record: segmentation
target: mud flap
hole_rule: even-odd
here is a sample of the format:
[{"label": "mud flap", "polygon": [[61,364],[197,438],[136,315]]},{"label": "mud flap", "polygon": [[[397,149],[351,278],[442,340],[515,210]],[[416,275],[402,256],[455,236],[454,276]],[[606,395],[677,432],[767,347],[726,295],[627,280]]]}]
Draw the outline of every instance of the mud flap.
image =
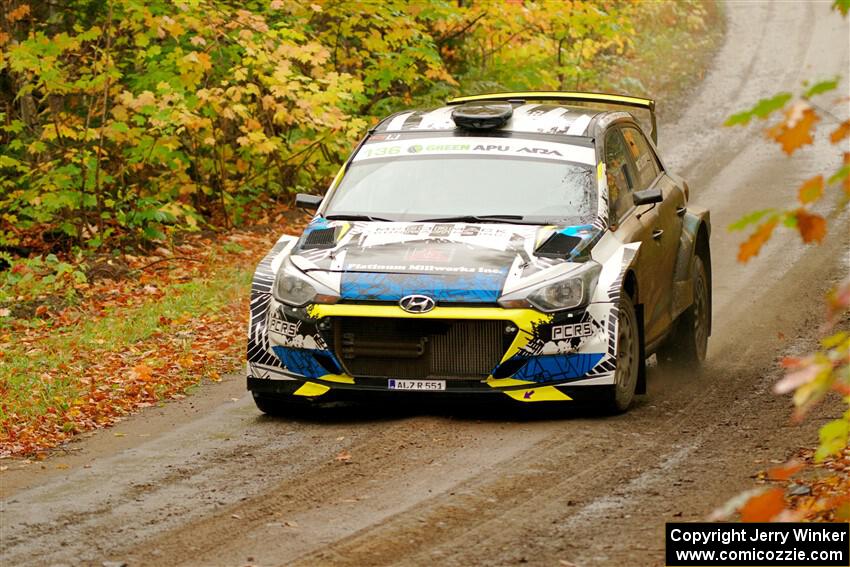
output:
[{"label": "mud flap", "polygon": [[639,351],[639,367],[635,393],[639,395],[646,394],[647,388],[647,380],[646,357],[645,345],[644,324],[644,307],[642,303],[635,306],[638,325]]}]

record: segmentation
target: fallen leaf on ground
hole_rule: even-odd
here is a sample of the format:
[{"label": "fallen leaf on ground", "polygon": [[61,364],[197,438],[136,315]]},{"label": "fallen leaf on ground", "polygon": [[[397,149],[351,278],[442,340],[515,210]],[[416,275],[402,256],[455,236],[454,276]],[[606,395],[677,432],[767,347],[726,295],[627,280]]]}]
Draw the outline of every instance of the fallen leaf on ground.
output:
[{"label": "fallen leaf on ground", "polygon": [[352,457],[350,453],[346,450],[343,450],[334,458],[338,461],[342,462],[346,462],[346,463],[350,461]]},{"label": "fallen leaf on ground", "polygon": [[787,480],[796,473],[800,471],[805,466],[801,462],[792,460],[780,466],[772,468],[767,471],[767,478],[771,480],[777,480],[782,481]]}]

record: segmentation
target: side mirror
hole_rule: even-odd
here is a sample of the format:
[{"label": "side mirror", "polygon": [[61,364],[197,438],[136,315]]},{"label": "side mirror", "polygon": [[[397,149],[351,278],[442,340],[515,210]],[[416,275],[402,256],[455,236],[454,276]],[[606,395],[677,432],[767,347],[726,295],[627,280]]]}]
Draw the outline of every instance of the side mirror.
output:
[{"label": "side mirror", "polygon": [[295,203],[296,207],[311,211],[316,211],[320,205],[324,197],[303,193],[297,193],[295,199]]},{"label": "side mirror", "polygon": [[663,195],[661,189],[657,188],[653,188],[640,191],[635,191],[633,194],[633,201],[636,206],[659,203],[663,201]]}]

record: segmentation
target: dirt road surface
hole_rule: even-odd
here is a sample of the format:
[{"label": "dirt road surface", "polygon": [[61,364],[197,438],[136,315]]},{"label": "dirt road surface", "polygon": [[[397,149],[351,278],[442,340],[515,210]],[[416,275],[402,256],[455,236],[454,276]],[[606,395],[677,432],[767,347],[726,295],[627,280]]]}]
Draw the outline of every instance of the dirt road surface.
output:
[{"label": "dirt road surface", "polygon": [[[814,439],[818,417],[799,427],[789,424],[789,400],[770,395],[777,355],[799,347],[799,337],[811,336],[822,312],[820,295],[829,280],[847,272],[847,218],[838,220],[826,244],[802,252],[795,235],[782,233],[746,268],[734,262],[740,236],[724,229],[744,212],[784,203],[798,182],[837,166],[836,153],[822,138],[791,160],[763,141],[762,124],[736,129],[720,129],[723,118],[758,99],[807,80],[848,74],[848,24],[824,3],[753,3],[728,4],[728,36],[712,68],[675,123],[661,123],[660,137],[668,165],[686,177],[698,204],[711,207],[714,225],[715,330],[704,375],[669,376],[651,369],[648,393],[629,414],[610,418],[579,413],[536,416],[502,407],[357,408],[295,419],[270,419],[256,411],[239,378],[204,388],[194,397],[148,410],[110,430],[100,432],[41,465],[13,466],[2,474],[1,561],[3,565],[189,565],[534,565],[627,566],[662,565],[664,521],[701,519],[737,491],[752,486],[748,476]],[[351,456],[348,461],[335,458],[344,450]]]}]

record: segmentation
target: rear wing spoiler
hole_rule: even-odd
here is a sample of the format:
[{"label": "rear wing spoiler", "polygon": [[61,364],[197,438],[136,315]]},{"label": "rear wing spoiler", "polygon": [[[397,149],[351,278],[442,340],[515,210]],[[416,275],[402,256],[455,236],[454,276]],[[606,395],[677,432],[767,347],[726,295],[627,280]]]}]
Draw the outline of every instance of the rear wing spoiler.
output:
[{"label": "rear wing spoiler", "polygon": [[528,92],[511,92],[477,95],[463,96],[450,99],[447,104],[452,105],[470,102],[502,101],[507,102],[548,101],[557,101],[598,104],[614,107],[624,107],[641,109],[649,113],[649,133],[654,143],[657,143],[657,127],[655,109],[655,101],[651,99],[615,94],[575,92],[549,91],[530,91]]}]

